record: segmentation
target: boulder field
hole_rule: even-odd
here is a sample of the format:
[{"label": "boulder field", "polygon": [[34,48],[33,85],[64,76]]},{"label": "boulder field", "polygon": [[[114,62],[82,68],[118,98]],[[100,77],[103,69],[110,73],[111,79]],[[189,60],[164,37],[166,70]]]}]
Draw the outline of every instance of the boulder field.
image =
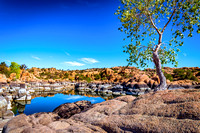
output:
[{"label": "boulder field", "polygon": [[54,112],[48,113],[39,113],[27,116],[23,114],[15,117],[8,122],[4,127],[3,132],[6,133],[30,133],[34,132],[47,133],[55,133],[78,132],[84,133],[97,132],[102,133],[106,132],[115,133],[127,132],[125,133],[133,132],[137,133],[144,132],[151,132],[156,133],[161,132],[172,133],[191,132],[200,133],[200,89],[182,89],[180,90],[169,90],[154,92],[147,93],[138,97],[130,96],[123,96],[110,100],[100,103],[92,105],[86,101],[77,102],[79,103],[64,104],[56,108]]}]

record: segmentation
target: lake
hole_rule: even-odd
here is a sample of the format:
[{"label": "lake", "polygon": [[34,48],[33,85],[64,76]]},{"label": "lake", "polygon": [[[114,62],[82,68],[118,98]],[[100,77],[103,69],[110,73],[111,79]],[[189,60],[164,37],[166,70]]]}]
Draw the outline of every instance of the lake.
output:
[{"label": "lake", "polygon": [[41,96],[33,98],[31,101],[27,102],[23,101],[15,102],[12,104],[13,109],[11,110],[13,111],[15,115],[19,115],[19,114],[23,113],[27,115],[28,115],[40,112],[51,112],[57,107],[62,104],[67,103],[72,103],[78,101],[85,100],[89,101],[93,104],[98,103],[105,101],[103,98],[99,97],[92,97],[79,95],[63,94],[54,94],[56,95],[45,96]]}]

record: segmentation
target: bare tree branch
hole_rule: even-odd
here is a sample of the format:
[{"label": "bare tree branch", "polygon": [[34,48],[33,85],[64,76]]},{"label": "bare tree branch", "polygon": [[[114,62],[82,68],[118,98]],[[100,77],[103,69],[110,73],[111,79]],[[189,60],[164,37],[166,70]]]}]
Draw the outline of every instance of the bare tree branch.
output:
[{"label": "bare tree branch", "polygon": [[163,33],[165,29],[171,20],[176,11],[176,9],[174,9],[174,10],[168,21],[165,25],[161,32],[162,33]]},{"label": "bare tree branch", "polygon": [[149,15],[149,16],[151,23],[158,33],[160,36],[161,33],[158,29],[154,23],[152,18],[150,14]]}]

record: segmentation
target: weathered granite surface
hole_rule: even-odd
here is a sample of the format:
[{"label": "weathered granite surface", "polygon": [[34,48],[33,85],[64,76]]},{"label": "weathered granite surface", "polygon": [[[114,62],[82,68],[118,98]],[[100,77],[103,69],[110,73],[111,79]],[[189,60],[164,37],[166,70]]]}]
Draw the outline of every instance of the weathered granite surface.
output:
[{"label": "weathered granite surface", "polygon": [[[110,100],[101,103],[95,104],[91,107],[84,110],[80,113],[70,116],[65,119],[61,118],[57,113],[41,113],[35,114],[28,116],[24,115],[19,115],[14,118],[7,123],[4,127],[3,133],[19,133],[24,132],[29,133],[34,132],[47,133],[45,132],[52,133],[81,132],[81,133],[100,132],[100,133],[107,132],[113,133],[130,132],[151,132],[155,133],[162,132],[168,132],[172,133],[183,132],[193,132],[197,133],[200,132],[200,89],[182,89],[180,90],[173,90],[159,91],[155,93],[153,92],[136,97],[130,96],[123,96]],[[66,110],[67,112],[70,110]]]}]

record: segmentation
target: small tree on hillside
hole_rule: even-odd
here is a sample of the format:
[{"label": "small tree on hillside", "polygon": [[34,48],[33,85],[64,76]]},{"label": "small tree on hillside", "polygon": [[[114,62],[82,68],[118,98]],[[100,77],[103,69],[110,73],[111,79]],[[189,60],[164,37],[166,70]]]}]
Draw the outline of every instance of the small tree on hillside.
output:
[{"label": "small tree on hillside", "polygon": [[20,67],[21,70],[26,70],[28,67],[24,64],[23,63]]},{"label": "small tree on hillside", "polygon": [[[179,52],[178,46],[182,46],[184,41],[180,40],[186,36],[191,38],[194,31],[195,32],[200,33],[200,0],[121,0],[122,4],[122,7],[119,7],[116,13],[118,15],[122,25],[119,29],[127,34],[127,38],[130,38],[131,42],[128,46],[126,44],[124,52],[128,53],[131,56],[127,60],[131,66],[133,63],[142,67],[148,66],[146,61],[153,61],[156,67],[156,71],[160,79],[160,83],[155,90],[162,90],[166,89],[166,79],[162,71],[161,64],[173,63],[176,67],[179,64],[176,60],[177,52]],[[171,38],[168,42],[164,43],[163,40],[165,30],[168,26],[171,30]]]},{"label": "small tree on hillside", "polygon": [[7,64],[5,62],[1,62],[0,65],[0,72],[1,74],[5,74],[7,78],[8,76],[9,78],[9,74],[11,73],[9,73]]},{"label": "small tree on hillside", "polygon": [[11,62],[10,69],[11,74],[12,73],[16,73],[16,78],[19,79],[20,75],[20,65],[15,62]]}]

